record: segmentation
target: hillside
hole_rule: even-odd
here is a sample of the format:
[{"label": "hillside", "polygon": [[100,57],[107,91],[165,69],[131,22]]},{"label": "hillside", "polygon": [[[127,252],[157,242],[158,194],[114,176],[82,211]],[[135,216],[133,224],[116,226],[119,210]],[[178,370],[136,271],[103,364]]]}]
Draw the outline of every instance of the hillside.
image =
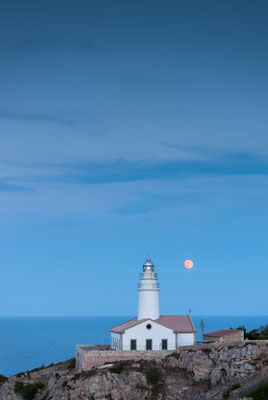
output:
[{"label": "hillside", "polygon": [[153,399],[162,400],[220,400],[228,398],[231,400],[241,398],[247,392],[268,380],[268,342],[261,343],[263,344],[246,342],[242,344],[223,346],[206,346],[196,349],[183,350],[170,355],[159,361],[146,361],[134,362],[128,361],[106,365],[87,371],[75,370],[74,359],[51,366],[19,374],[0,383],[0,400],[7,400],[81,400],[85,399],[94,400],[149,400]]}]

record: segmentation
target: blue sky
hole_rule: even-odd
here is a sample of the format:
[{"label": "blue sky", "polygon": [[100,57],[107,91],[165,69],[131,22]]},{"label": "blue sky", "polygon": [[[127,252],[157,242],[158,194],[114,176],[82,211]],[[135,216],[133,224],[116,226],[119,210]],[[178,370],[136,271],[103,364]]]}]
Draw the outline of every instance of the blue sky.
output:
[{"label": "blue sky", "polygon": [[[152,254],[161,283],[160,302],[162,314],[184,314],[190,307],[195,315],[267,315],[267,267],[268,137],[267,133],[268,7],[266,1],[201,1],[135,1],[43,0],[27,1],[11,0],[0,4],[0,270],[0,316],[43,315],[137,315],[136,283],[147,253]],[[189,272],[182,267],[185,259],[194,260],[194,268]]]}]

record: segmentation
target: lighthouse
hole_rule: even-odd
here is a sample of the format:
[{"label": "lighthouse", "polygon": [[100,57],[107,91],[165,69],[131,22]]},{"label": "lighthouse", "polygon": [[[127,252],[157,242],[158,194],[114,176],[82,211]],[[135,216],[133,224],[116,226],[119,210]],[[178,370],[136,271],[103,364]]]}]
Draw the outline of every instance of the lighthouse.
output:
[{"label": "lighthouse", "polygon": [[149,255],[143,265],[143,271],[140,275],[140,282],[138,285],[138,320],[149,318],[155,320],[159,318],[159,283],[157,283],[158,277],[154,270],[154,265]]},{"label": "lighthouse", "polygon": [[140,281],[138,284],[138,316],[129,320],[124,322],[110,329],[111,335],[111,348],[115,350],[158,351],[174,350],[179,346],[191,345],[195,343],[195,337],[196,331],[192,322],[190,315],[159,315],[159,283],[157,283],[158,277],[155,271],[155,267],[151,257],[147,256],[142,268],[142,273],[140,273]]}]

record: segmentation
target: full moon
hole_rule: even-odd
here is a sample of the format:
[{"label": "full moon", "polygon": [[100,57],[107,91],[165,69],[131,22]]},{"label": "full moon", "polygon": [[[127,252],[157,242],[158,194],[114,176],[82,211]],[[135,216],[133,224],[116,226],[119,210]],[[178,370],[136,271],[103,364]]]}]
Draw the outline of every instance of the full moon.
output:
[{"label": "full moon", "polygon": [[189,260],[186,260],[184,263],[185,268],[190,269],[193,267],[193,261]]}]

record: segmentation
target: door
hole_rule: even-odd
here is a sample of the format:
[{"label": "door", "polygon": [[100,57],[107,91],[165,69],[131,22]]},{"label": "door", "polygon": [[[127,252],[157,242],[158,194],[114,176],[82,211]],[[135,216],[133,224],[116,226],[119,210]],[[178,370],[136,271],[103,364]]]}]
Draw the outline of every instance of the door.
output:
[{"label": "door", "polygon": [[146,350],[152,350],[152,339],[146,339]]}]

